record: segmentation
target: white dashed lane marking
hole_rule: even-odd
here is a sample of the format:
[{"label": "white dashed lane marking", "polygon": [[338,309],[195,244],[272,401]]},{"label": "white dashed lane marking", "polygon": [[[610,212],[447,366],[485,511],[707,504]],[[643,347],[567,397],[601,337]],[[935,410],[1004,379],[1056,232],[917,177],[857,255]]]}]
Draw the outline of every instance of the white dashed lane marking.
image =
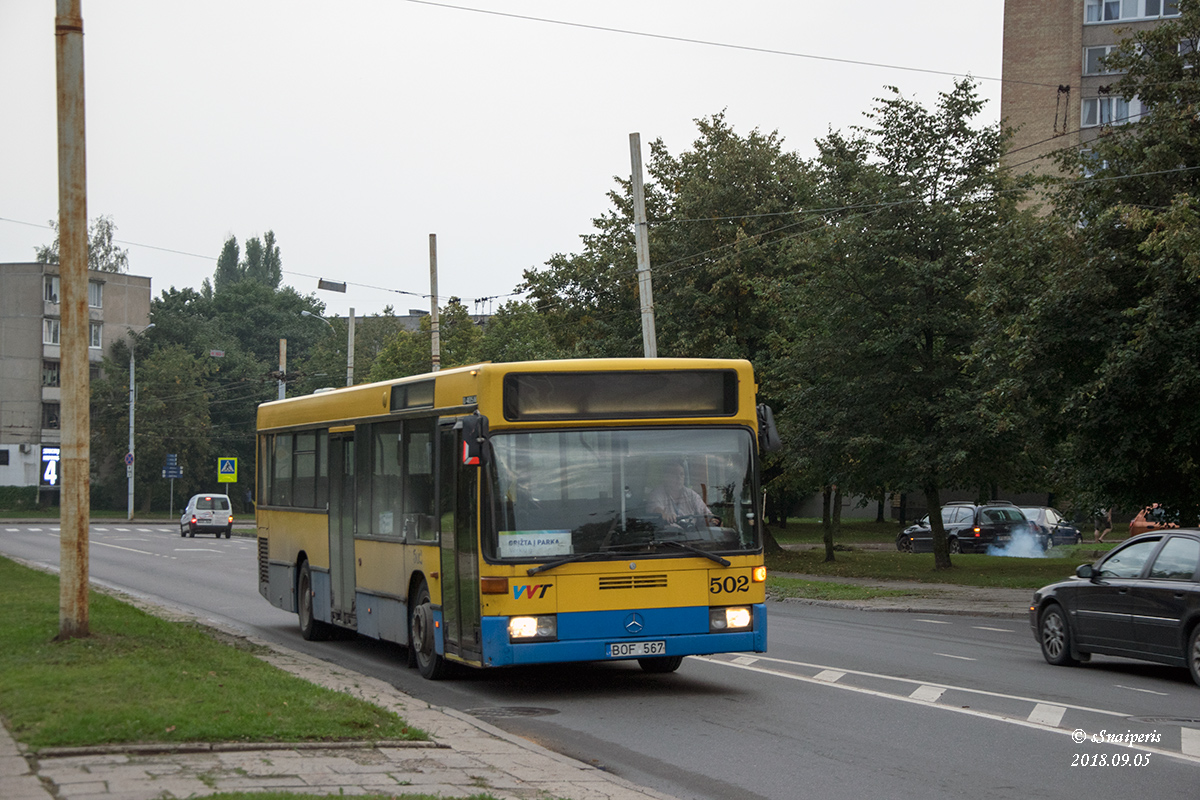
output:
[{"label": "white dashed lane marking", "polygon": [[1042,703],[1038,703],[1028,717],[1028,721],[1050,726],[1057,728],[1066,712],[1065,707]]}]

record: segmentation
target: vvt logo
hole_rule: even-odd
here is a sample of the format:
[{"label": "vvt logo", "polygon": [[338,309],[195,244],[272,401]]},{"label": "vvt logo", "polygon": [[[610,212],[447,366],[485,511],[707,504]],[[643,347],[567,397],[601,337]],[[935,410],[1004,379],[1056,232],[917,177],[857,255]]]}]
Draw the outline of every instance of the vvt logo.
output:
[{"label": "vvt logo", "polygon": [[514,599],[520,599],[524,594],[528,599],[532,599],[536,596],[538,600],[543,598],[547,590],[553,586],[553,584],[546,584],[542,585],[519,585],[513,587]]}]

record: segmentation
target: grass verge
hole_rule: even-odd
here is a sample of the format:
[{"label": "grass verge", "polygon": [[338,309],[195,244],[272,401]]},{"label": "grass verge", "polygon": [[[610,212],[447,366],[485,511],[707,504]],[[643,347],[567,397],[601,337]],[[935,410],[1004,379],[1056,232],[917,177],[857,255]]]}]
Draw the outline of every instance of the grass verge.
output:
[{"label": "grass verge", "polygon": [[[232,792],[206,796],[206,800],[328,800],[331,795],[298,794],[287,792]],[[445,800],[441,796],[424,794],[374,794],[370,795],[355,795],[360,800]],[[463,798],[463,800],[496,800],[492,795],[480,794]]]},{"label": "grass verge", "polygon": [[[835,544],[894,543],[897,536],[903,528],[897,522],[887,521],[880,523],[870,520],[842,520],[839,533],[835,537]],[[823,542],[824,531],[820,519],[798,518],[788,518],[787,527],[782,528],[772,525],[769,530],[779,544],[818,544]]]},{"label": "grass verge", "polygon": [[882,550],[849,550],[837,551],[834,562],[824,562],[824,549],[790,551],[766,555],[769,573],[793,573],[826,577],[865,578],[883,581],[907,581],[988,587],[1034,589],[1072,575],[1077,565],[1094,561],[1102,552],[1089,545],[1079,545],[1054,549],[1047,558],[1016,558],[969,554],[952,555],[949,570],[935,570],[933,554],[913,554]]},{"label": "grass verge", "polygon": [[429,738],[395,714],[344,694],[312,684],[261,661],[245,641],[221,642],[201,626],[165,621],[107,595],[91,592],[89,604],[89,637],[56,642],[59,622],[59,579],[0,557],[0,690],[0,712],[5,716],[15,737],[35,750],[46,747],[130,743],[171,743],[225,741],[321,741],[402,739],[423,740]]},{"label": "grass verge", "polygon": [[894,597],[926,597],[938,594],[937,590],[890,589],[877,587],[847,584],[825,581],[810,580],[768,574],[767,591],[771,599],[794,598],[837,601],[852,601]]}]

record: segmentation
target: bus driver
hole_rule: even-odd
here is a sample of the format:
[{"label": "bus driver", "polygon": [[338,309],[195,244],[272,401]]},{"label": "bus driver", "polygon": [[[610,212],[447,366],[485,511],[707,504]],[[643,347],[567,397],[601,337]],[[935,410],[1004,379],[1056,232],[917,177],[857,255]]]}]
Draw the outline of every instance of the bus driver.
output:
[{"label": "bus driver", "polygon": [[706,525],[719,525],[719,521],[697,492],[685,485],[685,467],[683,461],[677,460],[668,463],[664,471],[662,483],[650,492],[647,498],[647,508],[650,513],[659,514],[667,524],[675,524],[681,519],[691,517],[698,525],[702,519]]}]

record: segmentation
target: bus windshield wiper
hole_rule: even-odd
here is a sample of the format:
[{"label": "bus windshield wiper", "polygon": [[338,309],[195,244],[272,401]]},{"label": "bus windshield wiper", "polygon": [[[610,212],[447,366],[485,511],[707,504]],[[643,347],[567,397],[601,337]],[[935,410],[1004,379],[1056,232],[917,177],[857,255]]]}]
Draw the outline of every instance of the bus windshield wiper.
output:
[{"label": "bus windshield wiper", "polygon": [[727,567],[731,565],[731,562],[724,558],[715,554],[684,543],[672,540],[663,540],[656,543],[663,545],[674,547],[686,550],[702,556]]},{"label": "bus windshield wiper", "polygon": [[527,570],[527,575],[531,576],[570,563],[587,560],[599,556],[607,555],[606,551],[588,551],[590,552],[579,553],[565,557],[556,561],[549,562]]},{"label": "bus windshield wiper", "polygon": [[638,542],[634,543],[612,544],[599,551],[590,551],[572,555],[528,569],[526,574],[531,576],[570,563],[587,560],[603,556],[609,556],[615,552],[644,549],[653,546],[655,542]]}]

